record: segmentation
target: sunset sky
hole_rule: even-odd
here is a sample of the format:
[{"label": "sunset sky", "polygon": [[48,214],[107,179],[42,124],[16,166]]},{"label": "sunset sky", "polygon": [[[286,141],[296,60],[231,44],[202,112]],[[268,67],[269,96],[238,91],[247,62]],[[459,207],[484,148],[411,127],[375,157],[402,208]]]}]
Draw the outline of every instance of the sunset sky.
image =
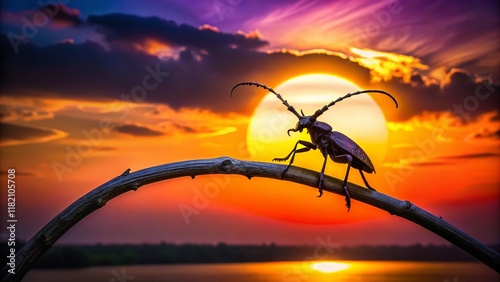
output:
[{"label": "sunset sky", "polygon": [[[79,197],[130,168],[132,172],[157,165],[186,160],[229,156],[237,159],[270,162],[275,157],[285,157],[299,138],[309,140],[306,133],[286,135],[287,129],[295,127],[296,119],[276,98],[261,88],[241,86],[230,98],[230,90],[238,81],[257,81],[275,89],[294,106],[308,114],[351,90],[382,89],[396,97],[399,109],[384,95],[356,96],[337,104],[319,118],[359,143],[373,161],[377,174],[365,174],[370,184],[379,191],[399,199],[407,200],[446,220],[482,242],[500,244],[500,111],[500,8],[497,0],[459,1],[310,1],[213,0],[201,1],[58,1],[44,1],[2,1],[1,20],[2,69],[0,105],[0,170],[2,207],[6,206],[7,169],[16,168],[17,239],[27,240],[50,220]],[[442,244],[447,242],[421,227],[355,200],[347,213],[343,197],[327,193],[320,199],[314,189],[282,181],[236,176],[214,175],[170,180],[145,186],[116,198],[80,222],[60,239],[60,243],[158,242],[315,244],[320,237],[340,245],[377,244]],[[322,158],[318,151],[297,155],[295,165],[320,171]],[[216,182],[220,191],[209,198],[195,215],[182,214],[185,207],[199,205],[199,194]],[[326,174],[343,178],[346,166],[328,161]],[[357,172],[351,172],[350,181],[363,184]],[[7,208],[2,208],[0,225],[5,226]]]}]

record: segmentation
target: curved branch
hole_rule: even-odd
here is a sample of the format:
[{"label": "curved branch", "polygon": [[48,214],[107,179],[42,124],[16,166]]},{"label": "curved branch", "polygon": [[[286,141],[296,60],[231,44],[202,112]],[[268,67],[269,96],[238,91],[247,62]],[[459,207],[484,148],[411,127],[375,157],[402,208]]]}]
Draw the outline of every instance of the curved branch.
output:
[{"label": "curved branch", "polygon": [[[29,240],[25,246],[16,253],[16,275],[8,273],[8,267],[4,267],[2,271],[2,281],[20,281],[38,259],[66,232],[82,219],[94,211],[104,206],[108,201],[128,191],[135,190],[144,185],[168,179],[187,176],[193,177],[198,175],[215,174],[237,174],[249,177],[263,177],[281,180],[281,174],[285,165],[257,162],[243,161],[226,157],[214,158],[216,159],[193,160],[161,165],[141,170],[130,174],[129,169],[119,176],[101,185],[80,198],[65,209],[54,218]],[[490,248],[441,219],[407,201],[402,201],[357,185],[349,183],[349,190],[352,198],[409,220],[435,233],[464,250],[496,271],[500,272],[500,255]],[[285,175],[284,180],[290,181],[310,186],[317,190],[318,172],[292,166]],[[324,190],[343,196],[342,181],[325,175],[324,184]]]}]

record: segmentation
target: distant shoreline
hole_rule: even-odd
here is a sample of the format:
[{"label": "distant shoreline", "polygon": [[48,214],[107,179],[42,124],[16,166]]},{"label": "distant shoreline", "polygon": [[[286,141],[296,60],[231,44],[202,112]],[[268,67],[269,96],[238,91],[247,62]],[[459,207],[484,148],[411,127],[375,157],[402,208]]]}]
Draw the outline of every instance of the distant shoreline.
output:
[{"label": "distant shoreline", "polygon": [[[351,247],[320,245],[284,246],[272,244],[252,245],[229,245],[224,243],[214,244],[181,244],[161,243],[159,244],[117,244],[75,245],[60,245],[52,247],[40,260],[34,268],[80,268],[96,266],[129,265],[174,264],[260,262],[289,261],[320,260],[373,260],[386,261],[390,260],[407,261],[475,261],[477,260],[454,245],[422,245],[400,246],[394,245],[386,246],[357,246]],[[492,246],[498,253],[500,245]]]}]

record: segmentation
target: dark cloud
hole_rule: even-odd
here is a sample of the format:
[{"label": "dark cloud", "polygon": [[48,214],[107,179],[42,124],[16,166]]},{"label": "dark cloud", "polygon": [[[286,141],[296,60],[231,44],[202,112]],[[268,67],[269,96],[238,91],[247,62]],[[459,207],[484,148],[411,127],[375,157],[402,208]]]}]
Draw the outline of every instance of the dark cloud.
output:
[{"label": "dark cloud", "polygon": [[171,125],[173,126],[173,127],[183,132],[184,133],[195,133],[198,131],[194,128],[186,125],[183,125],[175,123]]},{"label": "dark cloud", "polygon": [[24,121],[42,119],[46,118],[50,118],[54,115],[50,112],[40,110],[36,110],[32,108],[28,107],[18,106],[13,106],[5,104],[0,103],[0,121],[8,122],[9,121],[23,120]]},{"label": "dark cloud", "polygon": [[73,26],[77,26],[82,25],[83,21],[80,17],[80,11],[77,9],[72,9],[62,4],[52,5],[54,4],[50,4],[44,6],[40,9],[50,16],[56,25]]},{"label": "dark cloud", "polygon": [[438,157],[433,160],[417,162],[412,162],[411,165],[413,167],[431,167],[449,165],[453,165],[458,164],[462,161],[467,160],[487,158],[496,157],[500,156],[500,154],[494,153],[474,153],[472,154],[464,154],[460,155],[444,156]]},{"label": "dark cloud", "polygon": [[479,82],[475,81],[472,77],[464,73],[456,72],[451,77],[450,81],[442,87],[436,84],[424,85],[426,84],[404,83],[395,79],[388,81],[377,83],[375,87],[381,89],[394,93],[400,105],[400,110],[396,111],[399,119],[403,120],[420,113],[424,111],[448,111],[460,118],[465,122],[472,120],[482,114],[493,111],[497,111],[500,100],[500,84],[496,83],[492,83],[486,80]]},{"label": "dark cloud", "polygon": [[123,42],[128,44],[133,43],[142,43],[149,39],[153,39],[170,45],[179,46],[204,50],[211,52],[215,51],[220,52],[230,48],[247,49],[254,49],[265,46],[269,43],[257,37],[249,37],[242,34],[232,34],[219,32],[215,30],[206,28],[202,29],[196,28],[192,26],[184,24],[179,25],[173,21],[165,20],[158,17],[142,17],[134,15],[116,14],[108,14],[100,16],[89,16],[87,20],[89,24],[97,26],[97,31],[104,34],[108,43]]},{"label": "dark cloud", "polygon": [[86,42],[82,44],[57,44],[43,48],[39,48],[31,44],[20,45],[20,50],[17,55],[12,52],[7,38],[3,37],[2,44],[2,50],[8,51],[2,54],[4,58],[3,67],[7,71],[3,72],[4,76],[3,90],[6,92],[11,91],[20,95],[66,97],[89,100],[101,100],[120,99],[120,93],[130,94],[131,89],[142,82],[143,77],[147,74],[145,66],[154,66],[160,62],[157,58],[141,53],[130,53],[119,51],[108,52],[101,45],[91,42]]},{"label": "dark cloud", "polygon": [[7,123],[0,123],[0,144],[11,144],[16,143],[33,140],[33,141],[38,140],[44,139],[58,135],[59,133],[56,131],[48,129],[44,129],[25,126]]},{"label": "dark cloud", "polygon": [[[1,21],[8,25],[13,25],[19,27],[23,33],[30,35],[34,32],[38,34],[39,28],[42,28],[46,26],[57,27],[64,27],[79,26],[84,22],[80,17],[80,12],[78,9],[74,9],[62,4],[52,4],[42,5],[45,4],[41,1],[38,3],[34,2],[35,5],[27,5],[31,7],[24,7],[27,9],[17,9],[14,11],[9,11],[8,9],[1,11],[2,18]],[[31,39],[32,36],[27,36],[26,40]]]},{"label": "dark cloud", "polygon": [[115,128],[115,130],[119,133],[121,133],[136,136],[149,137],[165,135],[161,132],[150,129],[146,127],[134,125],[123,125]]},{"label": "dark cloud", "polygon": [[[229,49],[224,52],[203,55],[196,60],[197,51],[188,48],[183,51],[178,60],[163,60],[140,51],[118,49],[108,50],[95,42],[86,42],[82,44],[58,44],[40,48],[30,44],[20,45],[23,49],[17,54],[4,54],[3,68],[10,70],[4,76],[4,91],[17,96],[35,96],[46,97],[51,95],[55,97],[102,101],[111,100],[126,100],[122,94],[127,95],[129,101],[134,101],[132,95],[144,95],[139,92],[133,92],[136,87],[142,88],[145,76],[151,76],[151,71],[170,74],[160,81],[148,80],[149,85],[158,82],[156,88],[149,88],[143,101],[165,103],[175,108],[188,107],[206,108],[223,112],[252,111],[251,106],[256,104],[267,92],[254,89],[241,89],[239,99],[230,99],[229,92],[232,86],[241,81],[253,80],[274,86],[294,76],[310,72],[319,72],[336,73],[361,84],[367,83],[370,79],[368,70],[348,60],[335,56],[324,54],[313,54],[300,57],[289,53],[276,53],[270,54],[253,50]],[[9,45],[8,39],[4,37],[3,44]]]},{"label": "dark cloud", "polygon": [[425,161],[421,162],[411,163],[411,166],[422,167],[430,167],[437,166],[448,165],[449,163],[438,161]]},{"label": "dark cloud", "polygon": [[497,157],[500,155],[496,153],[476,153],[474,154],[468,154],[449,156],[444,156],[439,158],[439,159],[448,160],[453,160],[472,159],[484,158],[493,157]]},{"label": "dark cloud", "polygon": [[490,138],[495,139],[500,139],[500,128],[499,130],[493,131],[487,131],[480,133],[475,134],[473,137],[473,138],[482,139],[486,138],[486,139]]},{"label": "dark cloud", "polygon": [[99,151],[113,151],[117,149],[114,147],[97,147],[96,150]]},{"label": "dark cloud", "polygon": [[[27,171],[20,170],[16,169],[16,176],[40,176],[36,173],[35,173]],[[1,176],[5,176],[9,175],[9,172],[5,170],[0,170],[0,174]]]},{"label": "dark cloud", "polygon": [[[299,56],[292,52],[278,52],[270,53],[256,50],[268,43],[257,37],[248,37],[242,34],[230,34],[208,29],[200,29],[155,17],[143,17],[119,14],[98,16],[89,16],[88,21],[102,33],[111,48],[89,41],[79,44],[58,44],[40,47],[28,43],[19,45],[20,50],[17,55],[8,51],[10,43],[6,36],[1,36],[3,66],[5,70],[3,80],[3,91],[9,95],[24,96],[36,96],[105,101],[119,100],[164,103],[176,109],[187,107],[205,108],[218,112],[244,112],[249,114],[266,92],[260,89],[242,88],[235,99],[230,99],[229,92],[233,85],[242,81],[257,81],[273,87],[294,76],[309,73],[332,73],[350,80],[364,88],[376,88],[388,91],[396,97],[401,107],[395,113],[395,119],[402,120],[425,111],[451,111],[467,120],[486,112],[498,109],[500,86],[489,82],[479,83],[465,72],[454,71],[445,85],[426,84],[420,75],[415,74],[409,84],[397,78],[370,85],[370,70],[349,59],[326,53],[316,53]],[[177,48],[179,56],[162,59],[135,48],[113,48],[119,46],[141,43],[149,38]],[[382,106],[393,107],[384,98],[374,97]],[[149,84],[147,91],[143,81]],[[158,73],[165,74],[159,78]]]},{"label": "dark cloud", "polygon": [[495,116],[491,117],[490,121],[500,121],[500,115],[498,112]]},{"label": "dark cloud", "polygon": [[475,84],[472,79],[468,74],[463,71],[457,69],[453,69],[448,72],[448,73],[445,79],[447,79],[444,84],[443,87],[448,90],[451,91],[455,91],[460,87],[468,86],[472,86]]},{"label": "dark cloud", "polygon": [[415,75],[412,75],[410,80],[411,80],[412,85],[416,85],[421,86],[425,85],[425,83],[421,75],[417,74],[413,74]]}]

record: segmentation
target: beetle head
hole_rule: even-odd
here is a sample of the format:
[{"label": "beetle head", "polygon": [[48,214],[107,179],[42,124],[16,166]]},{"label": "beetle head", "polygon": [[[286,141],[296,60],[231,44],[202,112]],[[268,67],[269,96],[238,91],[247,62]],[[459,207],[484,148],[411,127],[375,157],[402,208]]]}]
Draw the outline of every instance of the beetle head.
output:
[{"label": "beetle head", "polygon": [[302,132],[304,128],[305,129],[308,129],[313,125],[316,120],[316,118],[312,116],[302,116],[297,123],[295,128],[289,129],[287,132],[287,133],[290,137],[290,132]]}]

